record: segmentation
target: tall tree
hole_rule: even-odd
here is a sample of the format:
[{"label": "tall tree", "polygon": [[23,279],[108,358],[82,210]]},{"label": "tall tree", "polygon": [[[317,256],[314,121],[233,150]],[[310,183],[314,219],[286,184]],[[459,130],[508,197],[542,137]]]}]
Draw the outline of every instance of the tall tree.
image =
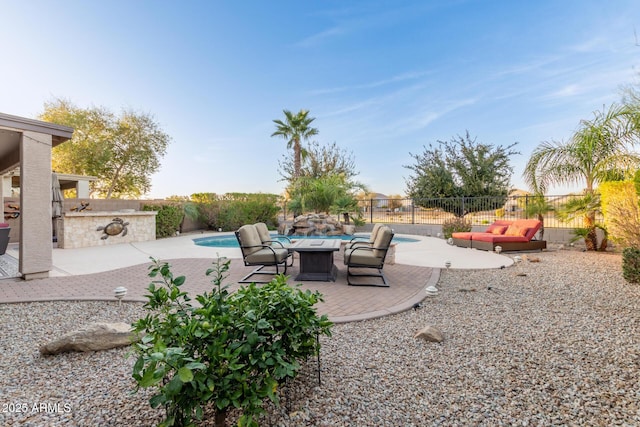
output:
[{"label": "tall tree", "polygon": [[536,192],[545,193],[551,185],[564,184],[585,184],[585,196],[590,202],[581,204],[587,208],[584,215],[584,225],[588,231],[585,235],[585,244],[588,250],[596,250],[598,246],[596,216],[597,208],[589,208],[597,198],[595,192],[596,186],[600,183],[631,176],[640,165],[640,156],[629,149],[634,140],[637,130],[630,117],[630,112],[626,107],[614,104],[607,110],[595,111],[593,119],[581,121],[577,130],[567,142],[542,142],[533,152],[525,168],[523,176],[527,184]]},{"label": "tall tree", "polygon": [[[306,155],[302,162],[299,176],[318,178],[334,174],[342,174],[349,181],[358,174],[355,167],[355,162],[353,154],[345,149],[338,146],[335,142],[329,145],[322,145],[316,141],[312,141],[306,149]],[[279,164],[280,173],[283,179],[291,183],[295,175],[294,164],[294,154],[290,152],[283,157]]]},{"label": "tall tree", "polygon": [[98,181],[91,184],[92,193],[108,198],[117,197],[139,197],[151,189],[150,176],[160,168],[160,159],[164,156],[171,138],[161,130],[159,126],[149,114],[125,110],[119,117],[103,107],[80,108],[65,100],[57,99],[46,103],[44,111],[40,116],[42,120],[73,127],[75,131],[72,140],[53,149],[52,154],[52,166],[57,172],[94,176],[98,177]]},{"label": "tall tree", "polygon": [[[404,166],[414,172],[407,180],[407,194],[420,206],[428,208],[440,208],[457,216],[463,216],[467,213],[500,207],[504,205],[510,186],[510,180],[513,170],[509,162],[511,156],[520,153],[511,149],[518,143],[513,143],[507,146],[497,146],[477,142],[477,138],[472,139],[468,131],[462,136],[457,136],[448,141],[437,141],[438,146],[428,145],[422,154],[411,154],[416,164]],[[481,196],[489,196],[482,200]]]},{"label": "tall tree", "polygon": [[293,179],[299,178],[301,174],[302,158],[304,154],[304,147],[302,147],[301,142],[306,140],[313,136],[318,134],[318,129],[310,126],[315,119],[308,116],[309,110],[300,110],[296,115],[288,110],[283,110],[285,117],[284,121],[277,119],[272,121],[276,124],[276,130],[271,136],[278,136],[287,140],[287,148],[290,149],[292,148],[294,153],[294,170]]},{"label": "tall tree", "polygon": [[[315,141],[310,143],[306,151],[307,155],[303,159],[299,177],[295,180],[292,159],[294,154],[283,155],[283,160],[279,162],[280,174],[289,182],[287,192],[292,201],[289,206],[298,213],[307,208],[319,212],[327,212],[333,210],[340,213],[353,211],[357,209],[351,209],[355,204],[355,192],[364,188],[363,184],[357,182],[354,178],[358,173],[355,168],[354,154],[340,147],[335,143],[328,145],[321,145]],[[345,215],[347,222],[349,217]]]}]

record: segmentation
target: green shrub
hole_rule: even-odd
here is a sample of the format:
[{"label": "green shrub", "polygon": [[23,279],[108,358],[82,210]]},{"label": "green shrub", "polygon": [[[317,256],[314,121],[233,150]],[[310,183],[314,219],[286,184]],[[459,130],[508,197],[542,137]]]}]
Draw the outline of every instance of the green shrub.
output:
[{"label": "green shrub", "polygon": [[318,316],[313,306],[323,298],[320,293],[296,289],[287,285],[285,276],[279,275],[271,282],[260,287],[252,284],[231,295],[222,284],[230,262],[218,259],[206,273],[213,276],[213,291],[196,296],[198,306],[192,306],[188,295],[179,288],[186,282],[184,276],[174,278],[169,265],[153,260],[149,275],[153,278],[160,277],[149,285],[146,305],[147,315],[133,324],[134,330],[144,337],[134,347],[138,357],[134,365],[132,375],[139,388],[152,387],[155,392],[150,399],[151,407],[165,406],[166,417],[161,426],[185,426],[202,419],[206,408],[215,409],[215,426],[224,426],[227,413],[232,408],[243,409],[238,426],[257,426],[256,417],[263,411],[262,404],[265,399],[278,403],[278,386],[285,380],[296,376],[300,368],[300,361],[317,354],[320,348],[319,334],[330,336],[331,324],[325,315]]},{"label": "green shrub", "polygon": [[640,247],[640,210],[639,197],[636,191],[636,184],[632,181],[614,181],[602,183],[598,188],[601,195],[601,209],[604,219],[604,224],[609,233],[609,237],[615,242],[623,247]]},{"label": "green shrub", "polygon": [[628,247],[623,249],[622,256],[622,266],[623,276],[626,281],[630,283],[636,284],[640,283],[640,249],[633,247]]},{"label": "green shrub", "polygon": [[144,205],[142,209],[144,211],[157,211],[156,220],[156,237],[160,238],[173,236],[180,230],[180,226],[184,217],[184,211],[181,206],[173,205]]},{"label": "green shrub", "polygon": [[220,196],[214,193],[198,193],[191,196],[193,202],[196,203],[199,221],[209,229],[222,229],[226,231],[235,230],[245,224],[260,222],[266,223],[269,228],[277,228],[277,215],[281,208],[277,205],[278,195],[262,194],[228,193]]},{"label": "green shrub", "polygon": [[357,216],[351,216],[351,219],[352,221],[355,226],[363,226],[366,224],[366,220],[364,219],[359,215]]},{"label": "green shrub", "polygon": [[450,219],[443,222],[442,227],[443,234],[445,239],[451,238],[452,233],[457,232],[467,232],[471,231],[472,227],[471,223],[465,219],[461,217],[457,217]]}]

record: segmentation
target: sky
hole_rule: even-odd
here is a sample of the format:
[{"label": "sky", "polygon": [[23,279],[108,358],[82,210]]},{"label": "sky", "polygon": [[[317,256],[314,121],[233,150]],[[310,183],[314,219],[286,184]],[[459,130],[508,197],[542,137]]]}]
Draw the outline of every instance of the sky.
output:
[{"label": "sky", "polygon": [[[593,118],[593,112],[620,100],[622,86],[640,83],[640,4],[637,0],[549,0],[527,1],[460,0],[352,1],[168,1],[0,0],[0,64],[0,112],[34,119],[43,111],[45,103],[61,97],[80,107],[102,106],[118,114],[127,108],[151,114],[172,140],[146,198],[185,196],[198,192],[248,192],[281,193],[285,186],[277,168],[287,151],[285,139],[270,137],[275,130],[274,119],[283,119],[283,110],[309,110],[319,134],[313,139],[324,145],[333,143],[353,154],[359,180],[372,191],[388,195],[405,194],[413,154],[422,153],[425,147],[469,132],[479,142],[503,147],[515,142],[520,155],[511,157],[513,187],[527,189],[521,176],[531,152],[543,141],[567,141],[583,119]],[[550,193],[561,194],[577,189],[553,186]]]}]

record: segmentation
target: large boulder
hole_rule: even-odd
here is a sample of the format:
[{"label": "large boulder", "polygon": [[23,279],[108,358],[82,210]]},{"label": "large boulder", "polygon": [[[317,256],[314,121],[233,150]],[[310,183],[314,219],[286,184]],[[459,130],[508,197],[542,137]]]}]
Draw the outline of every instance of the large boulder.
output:
[{"label": "large boulder", "polygon": [[138,341],[138,337],[132,332],[130,324],[124,323],[94,323],[80,329],[70,332],[51,342],[41,346],[39,350],[42,355],[52,355],[65,352],[76,351],[84,352],[110,349],[129,345],[134,342]]},{"label": "large boulder", "polygon": [[429,342],[442,342],[444,339],[442,332],[437,328],[431,325],[426,325],[423,329],[419,331],[415,334],[414,338],[419,338]]},{"label": "large boulder", "polygon": [[300,236],[323,236],[340,235],[344,234],[342,223],[330,215],[322,214],[304,214],[296,217],[289,232],[289,235]]}]

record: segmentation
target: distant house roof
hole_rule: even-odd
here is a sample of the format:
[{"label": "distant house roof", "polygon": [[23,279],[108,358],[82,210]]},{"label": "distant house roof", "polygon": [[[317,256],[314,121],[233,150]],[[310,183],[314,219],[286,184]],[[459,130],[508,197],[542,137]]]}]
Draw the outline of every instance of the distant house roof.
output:
[{"label": "distant house roof", "polygon": [[531,195],[531,192],[524,190],[518,189],[514,189],[509,192],[509,196],[522,196]]}]

